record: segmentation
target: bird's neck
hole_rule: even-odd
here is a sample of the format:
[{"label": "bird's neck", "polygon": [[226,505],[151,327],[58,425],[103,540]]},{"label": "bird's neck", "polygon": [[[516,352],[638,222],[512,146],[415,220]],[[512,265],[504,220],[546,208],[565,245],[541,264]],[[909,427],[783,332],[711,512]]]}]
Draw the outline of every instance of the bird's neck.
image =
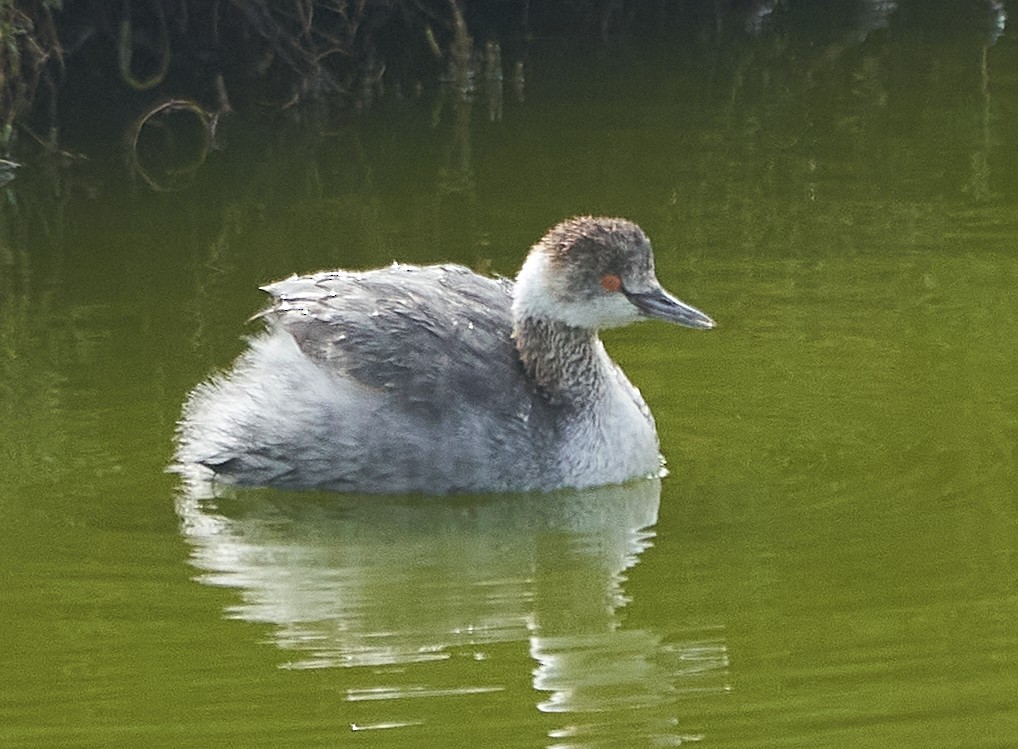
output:
[{"label": "bird's neck", "polygon": [[574,327],[544,319],[525,317],[516,321],[512,336],[526,374],[536,386],[551,402],[566,405],[589,401],[603,390],[605,383],[605,363],[607,356],[595,330]]}]

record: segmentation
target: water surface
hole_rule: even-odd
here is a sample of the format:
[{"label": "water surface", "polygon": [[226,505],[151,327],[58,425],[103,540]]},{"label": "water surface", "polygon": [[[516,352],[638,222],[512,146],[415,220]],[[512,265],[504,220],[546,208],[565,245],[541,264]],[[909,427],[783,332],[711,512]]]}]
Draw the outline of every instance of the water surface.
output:
[{"label": "water surface", "polygon": [[[26,166],[7,189],[0,254],[0,516],[2,520],[0,743],[6,746],[443,746],[1008,747],[1018,735],[1018,378],[1018,188],[1014,123],[1018,108],[1018,46],[975,6],[950,17],[871,2],[872,15],[844,12],[684,41],[569,50],[539,41],[528,52],[525,91],[479,92],[471,103],[430,91],[410,100],[390,97],[343,123],[265,127],[240,118],[223,123],[222,145],[184,190],[157,194],[115,165],[83,164],[57,174]],[[165,471],[180,405],[189,388],[239,353],[262,283],[298,270],[454,260],[491,273],[513,274],[528,246],[560,218],[577,212],[627,215],[651,234],[663,284],[720,322],[710,335],[648,324],[604,336],[655,412],[671,473],[664,481],[544,496],[386,499],[252,491],[193,501]]]}]

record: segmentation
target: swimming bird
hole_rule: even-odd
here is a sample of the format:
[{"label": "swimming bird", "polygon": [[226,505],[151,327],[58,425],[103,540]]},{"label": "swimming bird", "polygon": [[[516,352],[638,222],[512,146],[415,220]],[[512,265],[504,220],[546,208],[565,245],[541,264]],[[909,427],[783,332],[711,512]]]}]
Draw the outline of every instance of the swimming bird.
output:
[{"label": "swimming bird", "polygon": [[178,429],[178,470],[198,471],[225,483],[370,493],[522,492],[613,484],[643,476],[660,475],[663,466],[653,416],[641,395],[605,350],[597,331],[652,318],[702,330],[715,327],[712,318],[667,293],[656,278],[651,243],[638,225],[624,219],[575,217],[554,226],[533,246],[515,280],[487,278],[459,265],[416,266],[399,264],[363,272],[339,270],[292,277],[265,286],[272,303],[258,315],[267,324],[230,370],[196,387],[187,400]]}]

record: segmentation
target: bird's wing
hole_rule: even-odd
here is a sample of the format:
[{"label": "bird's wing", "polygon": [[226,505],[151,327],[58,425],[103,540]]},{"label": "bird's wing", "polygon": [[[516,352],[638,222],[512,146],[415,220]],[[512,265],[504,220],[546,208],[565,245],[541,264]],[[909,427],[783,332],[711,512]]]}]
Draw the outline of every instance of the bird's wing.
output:
[{"label": "bird's wing", "polygon": [[305,276],[295,276],[263,287],[272,297],[272,305],[260,315],[286,330],[308,357],[332,371],[355,380],[368,387],[386,392],[416,410],[436,413],[452,402],[475,402],[489,408],[519,395],[525,381],[511,337],[511,281],[485,278],[464,267],[452,265],[421,267],[395,264],[387,268],[363,272],[331,271]]}]

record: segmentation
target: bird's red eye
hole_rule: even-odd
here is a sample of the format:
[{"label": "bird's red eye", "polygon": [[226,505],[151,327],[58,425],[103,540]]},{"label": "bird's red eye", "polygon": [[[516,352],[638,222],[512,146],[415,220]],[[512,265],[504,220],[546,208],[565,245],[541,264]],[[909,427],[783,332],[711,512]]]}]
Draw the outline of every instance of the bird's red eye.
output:
[{"label": "bird's red eye", "polygon": [[618,292],[622,287],[622,283],[620,277],[615,274],[608,273],[602,276],[600,283],[605,290],[609,292]]}]

